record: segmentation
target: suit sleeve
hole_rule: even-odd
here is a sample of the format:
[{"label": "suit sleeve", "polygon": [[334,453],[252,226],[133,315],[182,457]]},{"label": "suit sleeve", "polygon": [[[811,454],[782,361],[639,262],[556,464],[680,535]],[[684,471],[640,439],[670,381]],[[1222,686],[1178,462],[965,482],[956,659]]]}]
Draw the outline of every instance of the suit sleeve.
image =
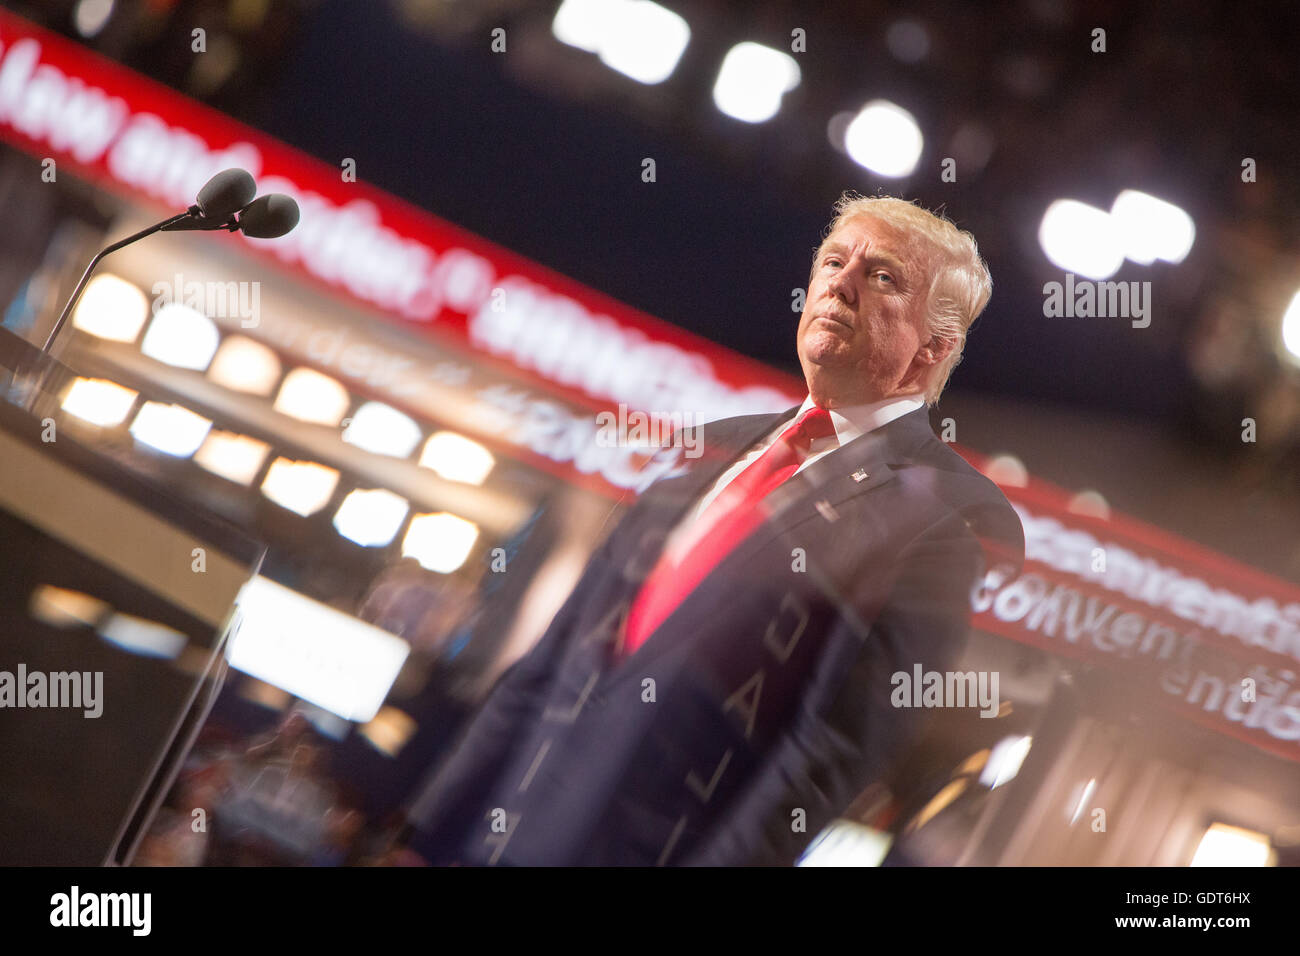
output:
[{"label": "suit sleeve", "polygon": [[[896,566],[898,572],[879,610],[868,623],[842,612],[796,718],[772,744],[757,775],[704,830],[703,836],[677,861],[682,865],[723,866],[788,866],[794,863],[810,841],[893,763],[922,732],[926,711],[892,707],[892,675],[921,663],[924,670],[950,670],[960,656],[969,634],[970,592],[983,564],[981,548],[959,515],[954,513],[907,548]],[[796,830],[799,809],[803,811],[804,827]]]},{"label": "suit sleeve", "polygon": [[467,829],[477,824],[488,793],[510,752],[520,722],[529,718],[545,697],[566,642],[581,612],[588,575],[605,568],[618,528],[614,529],[594,552],[576,586],[535,646],[503,673],[446,760],[438,767],[408,815],[409,845],[429,862],[440,863],[456,850]]}]

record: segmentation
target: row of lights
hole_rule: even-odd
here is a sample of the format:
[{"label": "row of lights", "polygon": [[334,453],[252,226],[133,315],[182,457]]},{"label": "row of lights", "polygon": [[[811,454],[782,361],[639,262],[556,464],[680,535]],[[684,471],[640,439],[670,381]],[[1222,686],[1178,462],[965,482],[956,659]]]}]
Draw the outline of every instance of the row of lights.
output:
[{"label": "row of lights", "polygon": [[[1059,268],[1091,280],[1105,280],[1116,274],[1126,260],[1145,266],[1161,261],[1177,265],[1185,259],[1194,244],[1196,232],[1192,218],[1178,206],[1137,190],[1122,190],[1107,211],[1073,199],[1058,199],[1048,207],[1040,224],[1038,238],[1045,256]],[[1293,365],[1300,366],[1300,291],[1296,291],[1284,312],[1279,327],[1279,352]]]},{"label": "row of lights", "polygon": [[1041,247],[1049,260],[1062,269],[1092,280],[1105,280],[1117,273],[1126,259],[1142,265],[1150,265],[1159,260],[1174,264],[1182,262],[1193,247],[1196,232],[1192,218],[1178,206],[1136,190],[1124,190],[1116,197],[1109,211],[1075,200],[1063,199],[1053,202],[1045,212],[1038,233]]},{"label": "row of lights", "polygon": [[[235,334],[224,339],[210,318],[188,305],[172,302],[157,309],[139,347],[145,355],[171,366],[206,373],[211,381],[233,391],[267,398],[275,394],[273,410],[302,422],[339,427],[352,403],[352,396],[340,381],[309,368],[296,368],[283,377],[280,360],[272,349],[250,338]],[[149,315],[149,303],[139,286],[108,273],[92,280],[73,316],[73,326],[102,339],[134,344]],[[373,401],[364,403],[348,421],[342,440],[374,454],[408,459],[424,435],[416,420],[389,405]],[[417,463],[448,480],[482,485],[496,462],[484,446],[452,431],[435,432],[425,443]]]},{"label": "row of lights", "polygon": [[[134,417],[128,430],[137,442],[173,457],[188,458],[211,473],[246,486],[254,481],[271,449],[267,443],[236,433],[213,429],[213,422],[179,405],[146,400]],[[424,568],[450,574],[464,563],[478,538],[478,526],[453,514],[442,512],[413,516],[402,544],[402,555],[416,558]],[[364,547],[385,547],[395,538],[411,510],[408,500],[385,489],[355,489],[348,494],[333,517],[333,525],[342,536]],[[339,482],[340,471],[317,463],[277,457],[269,467],[259,489],[265,497],[282,507],[306,518],[327,506]],[[109,380],[80,377],[73,381],[60,406],[65,412],[99,427],[113,427],[126,421],[139,393]]]},{"label": "row of lights", "polygon": [[[329,426],[340,426],[353,400],[345,387],[333,378],[305,367],[293,370],[281,380],[281,364],[273,350],[245,336],[231,335],[224,340],[210,318],[185,304],[171,303],[157,309],[139,346],[145,355],[175,367],[205,372],[212,381],[234,391],[266,397],[275,394],[274,410],[297,420]],[[169,456],[193,459],[201,468],[246,487],[258,477],[271,449],[267,443],[245,435],[213,428],[212,421],[180,405],[147,400],[133,417],[128,430],[135,440]],[[119,277],[106,274],[92,280],[73,318],[74,327],[104,339],[134,344],[149,317],[149,306],[142,289]],[[449,513],[414,515],[402,544],[403,552],[431,570],[449,573],[464,564],[479,534],[476,524]],[[365,547],[382,547],[393,541],[411,511],[408,500],[385,489],[358,489],[349,493],[333,518],[340,535]],[[260,484],[262,493],[277,504],[305,518],[321,510],[332,498],[341,473],[317,463],[276,457]],[[371,453],[408,459],[424,437],[417,422],[383,402],[363,403],[344,428],[343,440]],[[490,452],[477,442],[450,431],[438,431],[425,440],[417,463],[447,480],[481,485],[496,463]],[[139,393],[112,381],[82,377],[73,382],[61,404],[67,413],[101,428],[123,425],[134,407]]]},{"label": "row of lights", "polygon": [[[665,81],[674,71],[692,35],[688,24],[681,16],[649,0],[563,0],[552,23],[552,34],[561,42],[598,56],[605,65],[643,84],[652,85]],[[733,46],[724,57],[711,94],[718,109],[728,116],[753,125],[768,121],[778,113],[783,96],[799,86],[803,77],[798,63],[789,53],[746,40]],[[829,126],[832,140],[858,164],[879,175],[898,179],[914,172],[922,153],[924,140],[918,123],[906,109],[886,100],[872,100],[844,125],[837,116]]]}]

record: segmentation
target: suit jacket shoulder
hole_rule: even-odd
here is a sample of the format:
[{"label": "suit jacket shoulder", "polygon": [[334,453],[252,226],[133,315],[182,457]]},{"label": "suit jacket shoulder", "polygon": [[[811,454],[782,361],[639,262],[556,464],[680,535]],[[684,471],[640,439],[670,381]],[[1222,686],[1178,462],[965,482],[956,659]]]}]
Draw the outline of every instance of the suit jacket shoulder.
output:
[{"label": "suit jacket shoulder", "polygon": [[926,439],[917,442],[911,465],[899,462],[897,466],[930,469],[942,477],[932,483],[931,492],[950,508],[959,513],[987,551],[990,562],[1009,563],[1018,568],[1023,564],[1024,550],[1023,526],[1018,515],[1000,488],[971,464],[948,444],[937,437],[929,426],[927,409],[921,409],[902,418],[918,417],[918,423],[909,423],[917,432],[923,424]]}]

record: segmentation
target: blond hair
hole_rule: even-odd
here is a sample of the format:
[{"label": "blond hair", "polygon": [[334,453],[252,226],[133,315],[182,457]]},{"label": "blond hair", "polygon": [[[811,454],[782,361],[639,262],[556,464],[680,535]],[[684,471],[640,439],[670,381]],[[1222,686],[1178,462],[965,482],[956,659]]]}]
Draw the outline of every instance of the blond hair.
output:
[{"label": "blond hair", "polygon": [[888,196],[863,196],[848,190],[833,206],[835,214],[814,257],[813,274],[826,242],[841,224],[859,216],[870,216],[906,232],[921,236],[934,252],[936,267],[932,273],[926,298],[927,330],[930,336],[955,342],[954,348],[945,359],[931,370],[924,393],[927,405],[935,405],[962,356],[967,333],[992,296],[992,280],[987,265],[979,256],[977,244],[972,234],[961,230],[943,215],[930,212],[912,202]]}]

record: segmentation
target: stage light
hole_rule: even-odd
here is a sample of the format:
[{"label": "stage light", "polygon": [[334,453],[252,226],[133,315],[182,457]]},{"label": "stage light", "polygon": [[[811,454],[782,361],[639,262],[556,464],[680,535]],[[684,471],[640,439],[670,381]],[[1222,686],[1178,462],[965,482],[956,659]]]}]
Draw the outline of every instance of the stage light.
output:
[{"label": "stage light", "polygon": [[1028,471],[1023,462],[1016,456],[1008,454],[1001,454],[988,459],[982,470],[985,476],[997,484],[1006,487],[1026,487],[1028,483]]},{"label": "stage light", "polygon": [[924,59],[930,51],[930,39],[928,31],[921,22],[911,19],[900,19],[892,23],[887,29],[885,35],[886,44],[893,56],[900,61],[906,63],[917,63]]},{"label": "stage light", "polygon": [[914,832],[924,827],[939,814],[948,807],[970,788],[971,782],[967,776],[949,781],[921,808],[907,825],[907,830]]},{"label": "stage light", "polygon": [[419,442],[422,435],[420,427],[413,419],[388,405],[377,402],[367,402],[360,407],[352,417],[342,436],[344,441],[371,452],[402,458],[408,457]]},{"label": "stage light", "polygon": [[188,643],[187,635],[175,629],[155,621],[121,613],[112,613],[98,631],[100,637],[128,652],[152,658],[173,659],[177,658]]},{"label": "stage light", "polygon": [[30,616],[51,627],[64,629],[80,625],[94,627],[111,609],[109,604],[83,592],[46,585],[39,585],[33,590],[28,608]]},{"label": "stage light", "polygon": [[953,157],[958,168],[962,169],[964,175],[971,176],[982,172],[987,165],[997,146],[997,141],[990,128],[977,121],[966,121],[957,128],[949,144],[946,155]]},{"label": "stage light", "polygon": [[837,151],[843,154],[847,154],[845,142],[847,131],[856,115],[854,112],[845,110],[834,113],[828,121],[826,130],[828,143]]},{"label": "stage light", "polygon": [[226,651],[230,666],[349,720],[363,723],[374,719],[410,651],[410,645],[398,637],[258,575],[243,587],[237,600],[238,626]]},{"label": "stage light", "polygon": [[416,721],[403,711],[390,706],[384,706],[370,721],[359,728],[358,733],[365,738],[379,751],[389,757],[396,757],[402,748],[412,736],[417,728]]},{"label": "stage light", "polygon": [[853,160],[869,170],[886,177],[897,178],[908,176],[915,170],[923,150],[923,136],[915,118],[902,107],[883,99],[867,103],[850,123],[845,133],[845,149]]},{"label": "stage light", "polygon": [[103,274],[90,280],[73,314],[72,322],[75,327],[103,339],[130,343],[134,342],[149,315],[149,303],[144,291],[131,282],[111,274]]},{"label": "stage light", "polygon": [[292,460],[280,457],[273,462],[261,487],[262,493],[273,502],[304,517],[309,516],[322,509],[329,501],[339,480],[339,471],[312,462]]},{"label": "stage light", "polygon": [[426,569],[441,573],[451,573],[463,565],[478,538],[478,528],[475,524],[452,514],[442,512],[433,514],[421,514],[413,518],[402,545],[402,556],[413,557]]},{"label": "stage light", "polygon": [[988,761],[980,775],[979,781],[992,790],[1008,782],[1017,775],[1031,748],[1032,736],[1009,736],[1001,740],[992,748]]},{"label": "stage light", "polygon": [[212,425],[211,421],[179,405],[151,401],[145,403],[136,416],[130,428],[131,434],[139,441],[159,451],[178,457],[188,457],[194,454],[203,442]]},{"label": "stage light", "polygon": [[689,41],[691,32],[685,20],[674,12],[648,0],[631,0],[620,13],[620,29],[602,44],[599,55],[602,62],[611,68],[643,84],[654,85],[667,79],[674,71]]},{"label": "stage light", "polygon": [[1074,494],[1067,503],[1066,508],[1071,513],[1108,520],[1110,516],[1110,507],[1105,497],[1097,490],[1087,489]]},{"label": "stage light", "polygon": [[194,458],[195,463],[214,474],[241,485],[250,485],[259,472],[269,450],[267,443],[236,433],[218,430],[210,432]]},{"label": "stage light", "polygon": [[406,499],[383,489],[355,490],[349,493],[338,510],[333,521],[334,526],[342,536],[360,545],[370,547],[387,545],[395,536],[407,514],[409,506]]},{"label": "stage light", "polygon": [[779,111],[782,95],[797,87],[801,80],[800,68],[794,59],[785,53],[753,42],[743,42],[732,47],[725,56],[713,90],[714,102],[723,113],[745,122],[760,123],[769,119]]},{"label": "stage light", "polygon": [[74,26],[81,37],[92,38],[101,32],[110,19],[114,11],[115,0],[79,0],[74,10],[73,17]]},{"label": "stage light", "polygon": [[172,366],[202,371],[207,368],[217,348],[220,336],[217,327],[207,316],[188,306],[178,303],[170,303],[160,308],[155,315],[141,345],[142,353]]},{"label": "stage light", "polygon": [[1297,291],[1284,314],[1281,325],[1281,339],[1285,352],[1286,357],[1293,363],[1300,364],[1300,291]]},{"label": "stage light", "polygon": [[441,431],[431,436],[426,443],[419,459],[419,465],[428,468],[448,480],[481,485],[494,466],[495,460],[491,453],[479,443],[453,432]]},{"label": "stage light", "polygon": [[1095,792],[1097,783],[1096,778],[1092,778],[1085,784],[1081,785],[1078,789],[1079,796],[1076,802],[1072,813],[1067,813],[1071,827],[1079,818],[1086,808],[1088,802]]},{"label": "stage light", "polygon": [[796,867],[870,867],[879,866],[887,855],[894,838],[889,832],[876,829],[854,821],[836,818],[820,833],[795,863]]},{"label": "stage light", "polygon": [[592,53],[598,53],[602,43],[619,29],[619,14],[626,4],[619,0],[563,0],[552,22],[552,33],[561,42]]},{"label": "stage light", "polygon": [[282,384],[274,405],[276,411],[302,421],[330,426],[339,425],[350,403],[350,396],[346,389],[335,379],[307,368],[297,368],[288,374]]},{"label": "stage light", "polygon": [[1106,211],[1074,200],[1057,200],[1048,207],[1041,222],[1038,235],[1043,252],[1052,263],[1066,271],[1093,280],[1106,280],[1118,271],[1125,258],[1124,242],[1117,232],[1114,221]]},{"label": "stage light", "polygon": [[644,84],[652,85],[663,81],[673,72],[690,38],[690,30],[685,20],[675,13],[649,0],[563,0],[552,23],[552,33],[563,43],[597,54],[607,66]]},{"label": "stage light", "polygon": [[1135,190],[1124,190],[1115,198],[1110,214],[1116,231],[1123,241],[1125,256],[1138,264],[1149,265],[1157,259],[1175,264],[1183,261],[1194,243],[1195,229],[1191,216],[1175,205]]},{"label": "stage light", "polygon": [[1263,833],[1215,822],[1205,832],[1190,863],[1191,867],[1239,866],[1261,867],[1268,865],[1271,848],[1269,838]]},{"label": "stage light", "polygon": [[211,380],[231,390],[265,397],[271,394],[281,374],[281,364],[274,351],[268,347],[245,336],[231,335],[222,342],[208,371]]},{"label": "stage light", "polygon": [[104,379],[76,378],[60,406],[63,410],[89,423],[105,427],[119,425],[125,420],[137,396],[137,392]]}]

